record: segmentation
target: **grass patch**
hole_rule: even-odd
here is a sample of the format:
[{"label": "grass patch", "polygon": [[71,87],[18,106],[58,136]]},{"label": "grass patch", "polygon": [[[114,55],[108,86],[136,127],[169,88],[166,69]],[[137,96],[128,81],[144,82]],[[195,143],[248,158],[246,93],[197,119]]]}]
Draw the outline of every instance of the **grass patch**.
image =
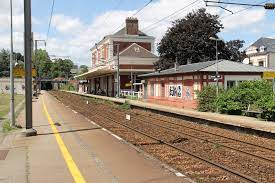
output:
[{"label": "grass patch", "polygon": [[[9,113],[10,109],[10,95],[8,94],[0,94],[0,118],[3,118]],[[24,96],[24,95],[15,95],[15,106],[17,106],[22,100],[23,102]]]},{"label": "grass patch", "polygon": [[6,133],[8,132],[16,129],[16,127],[14,127],[10,126],[10,122],[11,121],[7,120],[3,122],[2,126],[2,130],[5,134]]},{"label": "grass patch", "polygon": [[127,102],[126,102],[122,104],[118,106],[118,107],[122,109],[127,110],[131,109],[131,105]]}]

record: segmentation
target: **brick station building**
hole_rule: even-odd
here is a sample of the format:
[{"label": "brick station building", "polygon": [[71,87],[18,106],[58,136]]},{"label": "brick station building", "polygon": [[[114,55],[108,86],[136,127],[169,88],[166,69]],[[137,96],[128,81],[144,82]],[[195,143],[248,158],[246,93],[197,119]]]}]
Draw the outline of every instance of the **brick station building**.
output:
[{"label": "brick station building", "polygon": [[[208,62],[203,62],[185,65],[177,66],[175,64],[175,68],[168,69],[163,71],[140,75],[144,80],[143,89],[143,98],[148,102],[184,108],[197,108],[196,94],[196,90],[200,91],[204,86],[211,85],[216,85],[216,81],[214,81],[213,76],[215,76],[216,68],[217,68],[216,61],[206,61]],[[227,89],[237,85],[242,81],[253,80],[257,80],[262,78],[264,71],[270,71],[270,69],[262,67],[243,64],[244,63],[230,61],[226,60],[218,60],[218,72],[221,77],[218,82],[219,86],[225,89]]]},{"label": "brick station building", "polygon": [[114,34],[105,36],[98,44],[91,48],[91,69],[87,73],[77,76],[77,78],[81,78],[86,80],[85,89],[80,90],[89,93],[110,96],[116,96],[117,92],[117,74],[118,53],[119,55],[120,85],[121,92],[129,91],[131,90],[136,92],[140,89],[138,85],[133,85],[130,83],[141,83],[137,76],[141,74],[153,72],[154,68],[153,63],[157,61],[158,57],[154,53],[155,38],[147,35],[139,30],[138,20],[135,18],[126,18],[126,26]]}]

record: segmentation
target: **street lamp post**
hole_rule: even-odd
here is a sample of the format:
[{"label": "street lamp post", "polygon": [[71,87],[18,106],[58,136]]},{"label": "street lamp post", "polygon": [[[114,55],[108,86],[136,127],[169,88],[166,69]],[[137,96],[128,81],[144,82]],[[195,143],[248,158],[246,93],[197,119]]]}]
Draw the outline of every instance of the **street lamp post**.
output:
[{"label": "street lamp post", "polygon": [[38,94],[38,67],[37,52],[37,43],[40,42],[44,42],[44,43],[46,47],[46,41],[44,40],[35,40],[35,53],[34,60],[36,72],[35,81],[36,86],[35,89],[35,95],[37,98]]},{"label": "street lamp post", "polygon": [[215,78],[216,82],[216,96],[218,96],[219,90],[219,82],[218,84],[219,80],[218,67],[218,41],[222,41],[223,40],[213,37],[211,37],[208,39],[216,41],[216,74]]},{"label": "street lamp post", "polygon": [[14,101],[14,82],[13,69],[14,65],[13,54],[13,13],[12,4],[12,0],[10,0],[10,33],[11,38],[10,41],[11,41],[10,44],[10,124],[11,126],[15,126],[15,122]]}]

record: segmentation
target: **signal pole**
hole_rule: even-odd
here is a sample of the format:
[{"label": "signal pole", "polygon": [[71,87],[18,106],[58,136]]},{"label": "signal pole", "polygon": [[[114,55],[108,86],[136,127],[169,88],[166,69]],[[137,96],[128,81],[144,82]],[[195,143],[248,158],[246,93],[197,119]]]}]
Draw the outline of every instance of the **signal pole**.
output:
[{"label": "signal pole", "polygon": [[11,37],[10,42],[11,40],[10,47],[10,124],[11,126],[15,126],[15,122],[14,101],[14,84],[13,69],[14,65],[13,54],[13,15],[12,0],[10,0],[10,32],[11,30],[10,35]]},{"label": "signal pole", "polygon": [[35,40],[35,47],[34,58],[34,62],[36,71],[35,82],[36,86],[35,89],[35,96],[38,97],[38,81],[39,77],[38,72],[39,74],[38,69],[39,69],[38,66],[37,51],[37,45],[39,41],[44,42],[44,43],[46,47],[46,41],[44,40]]},{"label": "signal pole", "polygon": [[32,46],[33,39],[32,41],[31,22],[31,0],[24,0],[24,33],[25,31],[24,38],[24,47],[25,67],[25,108],[26,113],[25,114],[26,128],[24,132],[25,136],[33,136],[37,135],[37,131],[33,129],[32,118],[32,48],[31,50]]}]

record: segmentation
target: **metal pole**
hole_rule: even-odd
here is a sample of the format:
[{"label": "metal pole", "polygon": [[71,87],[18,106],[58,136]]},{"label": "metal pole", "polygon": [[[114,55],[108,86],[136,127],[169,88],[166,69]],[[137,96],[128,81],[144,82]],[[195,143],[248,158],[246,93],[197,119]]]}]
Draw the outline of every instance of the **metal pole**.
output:
[{"label": "metal pole", "polygon": [[35,95],[37,98],[38,94],[37,89],[38,85],[37,87],[38,82],[37,79],[38,79],[37,74],[38,73],[37,70],[38,67],[37,60],[38,62],[37,57],[37,44],[38,40],[35,40],[35,47],[34,62],[36,71],[35,82]]},{"label": "metal pole", "polygon": [[218,72],[218,43],[217,45],[218,41],[216,38],[216,96],[218,96],[219,90],[219,84],[218,81],[219,83]]},{"label": "metal pole", "polygon": [[120,67],[119,61],[120,57],[119,56],[119,44],[116,44],[117,48],[117,98],[121,97],[120,96],[120,72],[119,65]]},{"label": "metal pole", "polygon": [[25,104],[26,110],[25,108],[26,113],[25,116],[26,124],[26,128],[25,135],[28,136],[33,136],[37,134],[37,133],[32,127],[32,53],[31,46],[32,48],[32,43],[31,22],[31,0],[24,0],[24,33],[25,31],[24,38],[24,47],[25,67]]},{"label": "metal pole", "polygon": [[11,36],[10,42],[11,40],[10,47],[10,124],[11,126],[15,126],[15,120],[14,103],[14,82],[13,69],[14,65],[13,56],[13,13],[12,4],[12,0],[10,0],[10,19],[11,17],[10,26],[11,32],[10,36]]}]

